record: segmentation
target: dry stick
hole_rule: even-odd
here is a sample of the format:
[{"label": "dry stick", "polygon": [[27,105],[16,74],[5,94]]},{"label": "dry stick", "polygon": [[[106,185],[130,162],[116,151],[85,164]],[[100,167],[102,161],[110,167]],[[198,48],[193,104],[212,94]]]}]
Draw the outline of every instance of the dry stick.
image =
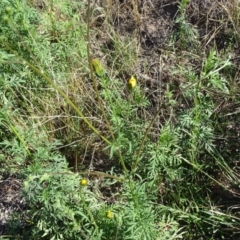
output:
[{"label": "dry stick", "polygon": [[156,120],[159,114],[162,109],[161,108],[163,104],[162,103],[159,109],[152,120],[147,129],[142,140],[139,148],[138,148],[136,160],[134,164],[133,171],[135,171],[139,162],[140,155],[143,148],[143,146],[146,140],[152,126]]},{"label": "dry stick", "polygon": [[234,190],[228,189],[230,188],[226,186],[220,182],[216,180],[207,173],[199,168],[198,166],[184,158],[183,156],[181,159],[190,165],[194,168],[201,172],[202,173],[214,182],[216,183],[224,189],[232,193],[232,194],[236,194],[236,195],[240,196],[240,194],[236,192],[232,191]]},{"label": "dry stick", "polygon": [[[50,176],[61,175],[86,175],[99,176],[103,178],[109,178],[114,179],[121,182],[127,182],[129,181],[124,178],[112,175],[107,173],[96,171],[81,171],[79,172],[75,172],[77,173],[71,172],[59,172],[49,173]],[[40,177],[42,175],[36,175],[36,177]]]}]

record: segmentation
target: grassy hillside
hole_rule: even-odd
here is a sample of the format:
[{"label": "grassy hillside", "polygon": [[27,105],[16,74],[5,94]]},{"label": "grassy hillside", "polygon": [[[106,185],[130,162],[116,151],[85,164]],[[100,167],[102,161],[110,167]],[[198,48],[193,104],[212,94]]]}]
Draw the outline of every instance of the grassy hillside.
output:
[{"label": "grassy hillside", "polygon": [[240,1],[184,0],[179,1],[163,0],[96,1],[58,0],[1,0],[0,7],[0,216],[0,239],[62,239],[66,240],[83,239],[150,239],[166,240],[173,239],[240,239],[240,223],[239,208],[240,186],[240,155],[239,151],[240,141],[240,56]]}]

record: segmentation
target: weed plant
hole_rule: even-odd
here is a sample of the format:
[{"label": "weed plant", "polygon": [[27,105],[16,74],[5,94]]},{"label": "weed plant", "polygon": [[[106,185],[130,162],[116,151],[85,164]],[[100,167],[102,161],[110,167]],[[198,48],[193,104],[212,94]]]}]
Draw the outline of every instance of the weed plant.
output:
[{"label": "weed plant", "polygon": [[[0,3],[1,22],[0,55],[0,88],[1,110],[0,114],[1,146],[0,164],[2,172],[20,173],[23,181],[22,194],[25,200],[26,210],[19,214],[14,214],[8,224],[8,231],[4,238],[15,239],[135,239],[211,239],[222,238],[239,227],[239,217],[227,208],[222,210],[212,198],[211,193],[213,188],[220,188],[229,193],[234,192],[229,186],[239,178],[218,150],[214,140],[218,131],[216,111],[217,105],[215,96],[230,96],[233,67],[229,58],[213,49],[204,57],[201,68],[198,72],[185,66],[174,66],[173,74],[182,79],[178,91],[168,84],[164,92],[162,107],[169,108],[172,115],[165,118],[157,133],[157,139],[153,138],[153,126],[162,109],[149,119],[142,115],[150,106],[150,102],[146,97],[139,81],[135,88],[128,89],[123,79],[111,76],[108,65],[104,65],[104,74],[97,76],[91,65],[93,40],[90,26],[94,11],[98,7],[87,0],[86,4],[75,1],[46,1],[43,9],[34,8],[31,1],[5,0]],[[109,55],[116,63],[116,71],[121,71],[133,66],[137,52],[128,55],[126,50],[121,53],[122,43],[128,49],[133,49],[134,40],[126,38],[128,42],[116,42],[117,34],[111,38],[117,51]],[[180,5],[180,17],[177,21],[180,25],[181,48],[193,40],[184,38],[189,33],[183,20],[188,1],[182,1]],[[98,158],[80,160],[90,152],[98,151]],[[72,165],[68,152],[75,159]],[[107,194],[106,188],[110,189],[111,195]],[[123,69],[119,66],[125,61]]]}]

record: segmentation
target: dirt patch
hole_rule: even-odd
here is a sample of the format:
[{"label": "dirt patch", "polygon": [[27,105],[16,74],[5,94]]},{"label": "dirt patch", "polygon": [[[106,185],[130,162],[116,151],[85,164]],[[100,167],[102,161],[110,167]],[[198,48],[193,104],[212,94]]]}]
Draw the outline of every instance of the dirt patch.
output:
[{"label": "dirt patch", "polygon": [[[188,3],[185,10],[181,13],[179,2],[170,0],[159,1],[155,0],[142,0],[135,3],[137,1],[112,1],[111,10],[111,15],[103,17],[102,15],[96,16],[94,24],[102,32],[99,36],[99,42],[108,47],[112,44],[103,44],[109,40],[106,36],[105,31],[110,29],[106,25],[112,25],[116,33],[123,37],[136,37],[138,41],[135,43],[139,46],[138,61],[134,69],[127,69],[148,75],[149,79],[139,76],[143,83],[151,79],[157,83],[160,75],[168,69],[171,64],[167,64],[165,68],[160,69],[156,69],[155,64],[161,65],[160,60],[160,56],[164,56],[168,52],[173,51],[181,56],[182,51],[188,51],[206,53],[214,46],[220,51],[228,48],[229,44],[236,44],[236,50],[238,45],[236,37],[236,28],[238,23],[235,23],[233,14],[237,4],[233,1],[216,1],[206,0],[202,1],[198,0],[193,0]],[[185,39],[194,37],[198,44],[198,48],[192,45],[181,46],[178,32],[182,31],[184,26],[186,33]],[[98,3],[102,8],[106,8],[105,0]],[[184,13],[184,21],[179,21]],[[190,36],[190,31],[194,32],[195,36]],[[164,79],[164,76],[161,81],[169,81],[169,78]],[[176,57],[169,56],[172,62]],[[193,43],[194,39],[188,39]],[[110,47],[110,51],[114,50]]]},{"label": "dirt patch", "polygon": [[21,196],[20,194],[22,185],[21,180],[16,176],[12,176],[8,174],[4,174],[1,176],[0,185],[0,235],[4,234],[5,230],[6,232],[7,223],[11,216],[13,212],[16,213],[21,213],[24,209],[24,200]]}]

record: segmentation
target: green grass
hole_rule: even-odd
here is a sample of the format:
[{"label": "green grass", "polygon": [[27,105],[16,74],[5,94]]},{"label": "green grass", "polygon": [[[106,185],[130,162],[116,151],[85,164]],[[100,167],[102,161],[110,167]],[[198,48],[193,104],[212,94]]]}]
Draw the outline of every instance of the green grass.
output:
[{"label": "green grass", "polygon": [[[239,105],[239,71],[231,59],[231,43],[225,51],[218,51],[215,45],[208,51],[201,51],[201,40],[195,29],[187,20],[186,12],[188,1],[180,1],[179,6],[179,15],[175,21],[180,27],[171,35],[163,52],[173,61],[169,68],[169,80],[162,89],[158,107],[154,105],[143,80],[139,79],[136,88],[129,90],[126,82],[132,74],[138,75],[139,68],[139,55],[137,34],[122,36],[117,32],[111,19],[112,13],[110,8],[105,9],[95,4],[88,5],[75,0],[47,1],[42,9],[38,8],[33,1],[4,0],[0,5],[1,24],[0,51],[0,98],[1,102],[0,123],[0,139],[1,149],[0,158],[1,174],[7,173],[19,175],[22,182],[22,194],[26,203],[26,211],[13,214],[8,223],[7,233],[1,237],[5,239],[164,239],[224,239],[237,237],[240,221],[234,205],[230,200],[238,195],[239,189],[238,173],[233,167],[240,154],[230,153],[230,146],[219,147],[218,141],[233,120],[227,116],[222,105]],[[102,63],[105,73],[97,77],[90,61],[97,56]],[[233,29],[237,31],[238,13],[236,8],[232,14]],[[98,40],[98,34],[103,34],[111,44],[109,48]],[[106,19],[97,27],[99,14],[106,14]],[[81,186],[82,178],[89,180],[87,186]],[[223,200],[222,193],[232,197]],[[235,42],[240,32],[234,32]]]}]

